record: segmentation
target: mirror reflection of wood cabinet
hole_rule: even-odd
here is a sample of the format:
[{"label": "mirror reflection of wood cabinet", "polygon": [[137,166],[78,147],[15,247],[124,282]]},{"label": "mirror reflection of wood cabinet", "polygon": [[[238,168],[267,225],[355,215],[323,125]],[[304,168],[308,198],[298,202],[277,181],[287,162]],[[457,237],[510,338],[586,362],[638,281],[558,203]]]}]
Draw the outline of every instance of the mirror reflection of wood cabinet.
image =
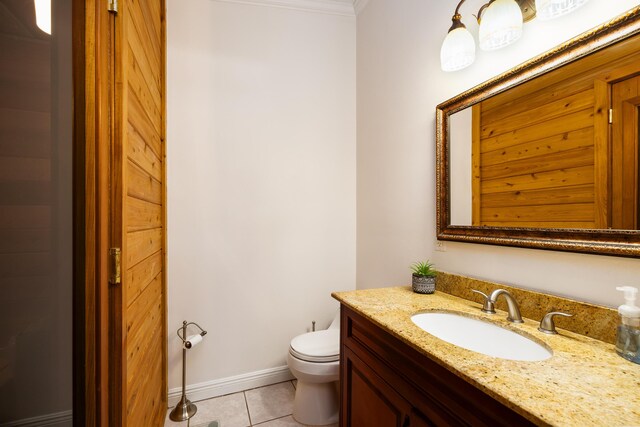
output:
[{"label": "mirror reflection of wood cabinet", "polygon": [[[606,229],[637,229],[637,138],[637,107],[640,99],[636,74],[640,73],[640,53],[637,48],[640,36],[636,36],[616,45],[592,54],[561,68],[480,102],[472,107],[472,224],[478,226]],[[610,116],[617,118],[611,127]]]}]

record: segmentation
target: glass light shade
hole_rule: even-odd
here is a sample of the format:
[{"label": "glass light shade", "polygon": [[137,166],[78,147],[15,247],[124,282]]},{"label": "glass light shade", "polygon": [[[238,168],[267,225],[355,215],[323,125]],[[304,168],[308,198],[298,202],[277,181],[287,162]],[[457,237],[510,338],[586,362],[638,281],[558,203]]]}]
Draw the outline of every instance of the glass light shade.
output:
[{"label": "glass light shade", "polygon": [[589,0],[536,0],[536,16],[542,20],[550,20],[562,16],[571,12],[578,8],[587,2]]},{"label": "glass light shade", "polygon": [[495,50],[506,46],[518,40],[522,34],[523,18],[521,9],[514,0],[496,0],[485,10],[481,17],[481,21],[479,29],[479,45],[482,50]]},{"label": "glass light shade", "polygon": [[465,28],[461,27],[450,31],[443,42],[441,49],[441,66],[442,70],[447,72],[460,70],[472,64],[475,59],[475,42],[470,32]]},{"label": "glass light shade", "polygon": [[37,26],[44,32],[50,35],[51,33],[51,0],[34,0],[35,9],[36,21]]}]

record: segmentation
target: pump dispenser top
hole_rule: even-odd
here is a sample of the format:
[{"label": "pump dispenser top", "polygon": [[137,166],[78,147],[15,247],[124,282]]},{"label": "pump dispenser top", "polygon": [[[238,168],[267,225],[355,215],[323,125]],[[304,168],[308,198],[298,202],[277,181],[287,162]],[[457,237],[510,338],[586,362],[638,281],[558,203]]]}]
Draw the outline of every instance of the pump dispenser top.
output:
[{"label": "pump dispenser top", "polygon": [[640,318],[640,308],[636,304],[636,300],[638,289],[634,287],[628,286],[623,286],[619,287],[616,287],[616,290],[624,292],[625,304],[618,307],[618,311],[621,316],[633,318]]}]

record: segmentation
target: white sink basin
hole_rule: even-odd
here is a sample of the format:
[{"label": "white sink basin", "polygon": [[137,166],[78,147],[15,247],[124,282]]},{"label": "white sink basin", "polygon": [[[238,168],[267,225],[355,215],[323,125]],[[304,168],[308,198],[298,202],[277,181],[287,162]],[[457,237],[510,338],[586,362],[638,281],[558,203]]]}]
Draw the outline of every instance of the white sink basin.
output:
[{"label": "white sink basin", "polygon": [[428,312],[413,315],[411,319],[416,325],[425,331],[445,341],[463,348],[494,357],[505,359],[523,361],[538,361],[550,358],[553,354],[547,348],[524,336],[491,323],[453,313],[437,312]]}]

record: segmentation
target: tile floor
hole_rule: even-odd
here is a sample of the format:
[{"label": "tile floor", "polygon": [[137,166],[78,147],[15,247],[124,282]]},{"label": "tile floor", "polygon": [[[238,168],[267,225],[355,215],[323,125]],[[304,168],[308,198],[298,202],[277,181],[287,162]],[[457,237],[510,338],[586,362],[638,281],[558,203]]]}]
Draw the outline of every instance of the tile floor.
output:
[{"label": "tile floor", "polygon": [[[294,380],[214,398],[202,401],[194,402],[198,408],[196,415],[188,421],[177,423],[170,420],[168,416],[172,408],[168,410],[164,427],[207,427],[211,421],[219,421],[219,427],[248,427],[252,426],[269,427],[292,427],[304,425],[295,421],[291,415],[293,410],[293,403],[295,391],[295,380]],[[327,427],[338,427],[334,425]]]}]

